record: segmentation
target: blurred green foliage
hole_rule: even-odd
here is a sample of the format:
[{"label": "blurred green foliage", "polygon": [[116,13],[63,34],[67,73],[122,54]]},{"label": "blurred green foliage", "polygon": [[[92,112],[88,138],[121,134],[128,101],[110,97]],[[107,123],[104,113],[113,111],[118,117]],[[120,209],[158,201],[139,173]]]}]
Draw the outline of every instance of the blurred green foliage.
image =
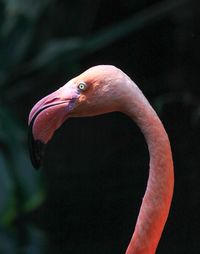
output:
[{"label": "blurred green foliage", "polygon": [[[26,139],[27,131],[20,118],[13,110],[13,97],[16,104],[26,95],[23,88],[20,91],[20,78],[24,68],[23,65],[27,60],[27,56],[31,46],[38,19],[48,3],[47,1],[16,1],[0,1],[0,92],[0,183],[0,253],[15,253],[19,246],[19,235],[20,237],[19,227],[13,227],[13,224],[20,216],[37,208],[44,199],[45,193],[40,174],[36,173],[31,166],[27,152],[27,141]],[[31,241],[37,241],[38,234],[31,228],[27,230],[26,236],[28,240],[26,250],[24,248],[23,253],[41,253],[37,244]]]}]

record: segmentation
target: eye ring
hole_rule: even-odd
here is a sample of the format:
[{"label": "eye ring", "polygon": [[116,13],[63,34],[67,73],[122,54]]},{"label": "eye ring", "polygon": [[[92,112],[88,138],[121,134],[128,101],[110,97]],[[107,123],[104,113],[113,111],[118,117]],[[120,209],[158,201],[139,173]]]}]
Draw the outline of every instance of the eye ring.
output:
[{"label": "eye ring", "polygon": [[83,81],[79,83],[78,86],[79,90],[84,91],[87,89],[88,85],[84,82]]}]

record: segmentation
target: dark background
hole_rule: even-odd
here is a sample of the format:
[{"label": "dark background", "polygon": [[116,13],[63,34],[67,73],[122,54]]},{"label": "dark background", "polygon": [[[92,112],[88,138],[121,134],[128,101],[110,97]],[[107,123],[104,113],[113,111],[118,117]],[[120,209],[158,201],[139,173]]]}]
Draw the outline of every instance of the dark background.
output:
[{"label": "dark background", "polygon": [[200,253],[200,173],[199,169],[200,159],[199,153],[200,131],[200,90],[199,86],[200,58],[200,10],[198,1],[180,0],[175,1],[135,0],[76,0],[72,1],[50,0],[0,0],[0,254],[20,253],[31,254],[97,253],[101,254],[124,253],[132,234],[148,176],[148,153],[144,138],[134,123],[119,112],[91,118],[69,119],[57,132],[47,148],[43,169],[36,173],[32,167],[28,156],[27,139],[27,120],[30,109],[40,99],[67,82],[71,78],[93,65],[102,64],[112,64],[122,69],[138,84],[161,118],[170,137],[173,153],[175,169],[175,191],[170,215],[159,245],[157,254]]}]

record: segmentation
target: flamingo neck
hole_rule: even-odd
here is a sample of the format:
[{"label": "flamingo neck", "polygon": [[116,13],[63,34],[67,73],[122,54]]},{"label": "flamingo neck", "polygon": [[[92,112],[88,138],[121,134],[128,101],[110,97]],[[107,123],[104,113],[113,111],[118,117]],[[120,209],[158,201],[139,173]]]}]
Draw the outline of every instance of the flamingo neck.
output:
[{"label": "flamingo neck", "polygon": [[126,251],[126,254],[154,254],[161,236],[169,212],[173,191],[174,182],[173,165],[171,150],[169,140],[165,130],[157,115],[138,87],[134,83],[124,101],[124,112],[135,121],[141,130],[145,137],[148,147],[150,159],[149,177],[148,179],[147,186],[139,213],[134,232],[132,238]]}]

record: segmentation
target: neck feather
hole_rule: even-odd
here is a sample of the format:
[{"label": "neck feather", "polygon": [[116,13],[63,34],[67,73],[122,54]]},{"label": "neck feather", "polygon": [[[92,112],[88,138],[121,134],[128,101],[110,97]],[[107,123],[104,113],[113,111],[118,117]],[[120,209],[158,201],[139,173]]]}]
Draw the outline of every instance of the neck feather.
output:
[{"label": "neck feather", "polygon": [[150,163],[149,176],[147,186],[142,203],[132,238],[127,249],[126,254],[154,254],[161,236],[165,223],[167,219],[171,203],[173,192],[174,181],[173,164],[171,150],[169,140],[165,130],[157,115],[138,87],[133,83],[129,92],[124,101],[124,113],[133,119],[139,127],[144,135],[147,143],[150,157]]}]

